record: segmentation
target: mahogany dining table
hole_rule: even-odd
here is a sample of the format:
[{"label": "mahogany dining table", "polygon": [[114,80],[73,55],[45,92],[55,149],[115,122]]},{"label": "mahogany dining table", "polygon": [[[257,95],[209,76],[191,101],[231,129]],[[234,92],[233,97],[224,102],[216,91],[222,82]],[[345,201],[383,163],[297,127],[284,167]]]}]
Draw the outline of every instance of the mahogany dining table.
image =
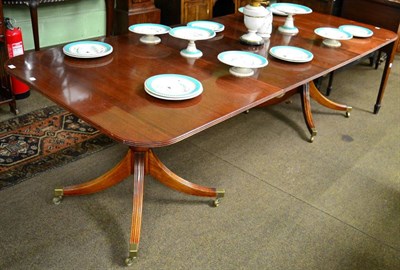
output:
[{"label": "mahogany dining table", "polygon": [[[225,193],[223,189],[201,186],[184,179],[170,171],[156,156],[152,149],[174,144],[252,108],[280,101],[294,93],[300,92],[306,121],[312,137],[315,130],[312,120],[310,97],[329,108],[349,112],[351,107],[333,102],[322,96],[313,84],[313,80],[359,59],[378,49],[387,50],[389,54],[377,103],[380,104],[394,55],[393,50],[397,35],[390,31],[332,16],[314,12],[310,14],[295,16],[295,22],[300,31],[296,36],[283,36],[276,28],[283,23],[283,19],[275,16],[272,36],[263,46],[250,46],[240,43],[239,39],[246,31],[243,21],[243,14],[238,13],[213,19],[225,25],[225,30],[209,40],[195,42],[197,46],[204,54],[197,60],[188,60],[180,55],[180,50],[187,46],[187,41],[175,38],[167,34],[161,36],[161,44],[147,45],[139,41],[140,35],[133,33],[100,39],[113,47],[112,54],[96,59],[81,59],[65,56],[62,46],[36,51],[31,51],[7,61],[5,65],[7,72],[23,81],[48,98],[79,117],[113,139],[130,147],[127,154],[116,166],[103,175],[82,184],[55,189],[54,203],[59,203],[64,196],[84,195],[102,191],[133,175],[134,182],[132,218],[129,251],[126,264],[131,265],[138,252],[142,217],[144,175],[149,175],[172,189],[191,195],[215,198],[214,205],[218,205]],[[200,96],[182,101],[161,100],[147,94],[144,90],[144,81],[154,75],[174,73],[194,77],[202,83],[204,91]],[[269,62],[267,66],[256,70],[253,76],[242,78],[233,76],[228,72],[229,67],[217,59],[217,54],[228,50],[238,50],[251,51],[265,56]],[[373,29],[374,34],[371,38],[343,40],[340,48],[325,47],[322,43],[322,39],[313,32],[315,28],[326,26],[337,27],[344,24],[355,24]],[[313,61],[306,63],[290,63],[270,57],[267,49],[277,45],[292,45],[311,51],[314,55]]]}]

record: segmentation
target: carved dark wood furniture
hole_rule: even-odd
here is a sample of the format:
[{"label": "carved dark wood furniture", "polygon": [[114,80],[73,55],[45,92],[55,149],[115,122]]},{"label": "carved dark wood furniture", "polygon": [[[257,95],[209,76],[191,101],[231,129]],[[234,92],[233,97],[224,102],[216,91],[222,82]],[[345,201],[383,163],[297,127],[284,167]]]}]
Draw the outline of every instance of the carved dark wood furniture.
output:
[{"label": "carved dark wood furniture", "polygon": [[[43,4],[60,2],[69,1],[67,0],[1,0],[6,5],[27,5],[30,10],[31,21],[33,33],[34,45],[36,51],[40,50],[40,45],[38,25],[38,15],[37,10],[39,5]],[[105,0],[106,4],[106,35],[110,35],[112,32],[113,18],[114,0]]]},{"label": "carved dark wood furniture", "polygon": [[186,24],[188,22],[196,20],[207,20],[212,18],[213,8],[213,0],[172,0],[168,1],[158,0],[153,1],[157,7],[161,9],[161,23],[168,25],[182,24]]},{"label": "carved dark wood furniture", "polygon": [[[243,23],[243,15],[238,13],[214,19],[226,26],[225,30],[213,39],[196,43],[203,53],[203,57],[191,62],[181,56],[179,52],[188,45],[186,41],[163,35],[161,43],[155,46],[145,45],[139,42],[140,35],[130,33],[123,35],[105,38],[105,41],[115,47],[113,53],[101,59],[76,59],[65,56],[62,51],[62,46],[36,52],[32,51],[9,60],[7,64],[13,64],[16,68],[6,70],[12,75],[28,83],[31,87],[94,126],[110,137],[129,146],[130,150],[119,164],[102,176],[86,183],[54,190],[56,203],[64,196],[91,194],[106,189],[132,175],[134,181],[133,204],[128,265],[137,254],[141,228],[144,176],[149,175],[171,188],[192,195],[218,198],[225,193],[221,190],[197,185],[181,178],[166,168],[153,152],[154,148],[166,146],[176,143],[250,109],[288,95],[301,90],[306,121],[312,122],[309,98],[312,97],[325,106],[338,110],[346,111],[349,107],[330,101],[313,88],[313,80],[354,61],[379,48],[392,49],[397,37],[393,32],[383,29],[376,31],[374,36],[367,40],[350,40],[343,42],[340,48],[333,49],[324,46],[321,39],[313,33],[315,28],[328,25],[333,26],[348,24],[348,20],[314,12],[307,15],[297,16],[296,25],[300,30],[299,34],[291,38],[291,45],[302,47],[314,53],[314,58],[311,62],[300,64],[288,63],[268,56],[269,64],[264,68],[257,70],[253,77],[239,78],[230,75],[228,66],[218,61],[217,56],[220,52],[228,50],[251,50],[262,54],[266,52],[266,47],[251,47],[239,43],[239,37],[247,31]],[[162,100],[149,96],[144,90],[144,81],[151,76],[165,73],[175,73],[191,76],[202,82],[204,90],[200,96],[189,100],[176,102]],[[283,40],[276,28],[283,23],[282,18],[274,20],[274,28],[270,41],[270,46],[282,45]],[[383,76],[386,81],[391,69],[386,69]],[[385,85],[383,82],[379,96],[383,96]],[[394,52],[389,59],[393,62]],[[94,72],[87,72],[90,66]],[[76,94],[80,98],[70,98]]]},{"label": "carved dark wood furniture", "polygon": [[[160,23],[160,9],[156,8],[154,4],[154,0],[116,0],[115,15],[115,34],[122,34],[128,32],[128,27],[133,24],[142,23]],[[171,1],[165,1],[167,3]]]}]

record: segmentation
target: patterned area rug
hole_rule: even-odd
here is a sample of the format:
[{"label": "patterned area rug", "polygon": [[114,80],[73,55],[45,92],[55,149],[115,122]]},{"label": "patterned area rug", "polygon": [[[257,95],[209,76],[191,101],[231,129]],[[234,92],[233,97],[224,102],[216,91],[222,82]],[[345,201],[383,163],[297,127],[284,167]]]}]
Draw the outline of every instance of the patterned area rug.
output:
[{"label": "patterned area rug", "polygon": [[51,106],[20,116],[14,118],[0,123],[0,190],[13,186],[41,172],[63,165],[101,150],[115,144],[113,140],[106,136],[77,117],[57,106]]}]

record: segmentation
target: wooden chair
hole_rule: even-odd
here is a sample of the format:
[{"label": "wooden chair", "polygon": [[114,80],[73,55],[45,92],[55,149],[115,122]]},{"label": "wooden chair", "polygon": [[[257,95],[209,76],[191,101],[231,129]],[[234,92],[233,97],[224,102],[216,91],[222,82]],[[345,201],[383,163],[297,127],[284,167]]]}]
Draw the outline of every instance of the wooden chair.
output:
[{"label": "wooden chair", "polygon": [[[52,3],[68,1],[69,0],[2,0],[2,3],[6,5],[25,5],[29,6],[31,19],[33,34],[34,42],[34,46],[36,51],[40,50],[39,34],[38,27],[38,20],[37,9],[40,4]],[[113,18],[114,0],[106,0],[106,17],[107,21],[106,26],[106,35],[108,36],[112,34]]]}]

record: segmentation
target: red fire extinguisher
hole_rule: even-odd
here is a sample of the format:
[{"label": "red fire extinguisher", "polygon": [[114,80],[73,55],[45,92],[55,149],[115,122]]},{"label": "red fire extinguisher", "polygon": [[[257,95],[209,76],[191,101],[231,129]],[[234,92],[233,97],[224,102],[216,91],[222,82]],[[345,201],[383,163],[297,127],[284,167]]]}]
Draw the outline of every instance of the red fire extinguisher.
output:
[{"label": "red fire extinguisher", "polygon": [[[24,50],[21,30],[19,27],[15,28],[11,22],[10,18],[5,18],[6,33],[5,31],[7,49],[9,58],[24,54]],[[29,86],[11,76],[11,88],[13,92],[16,99],[20,99],[27,98],[30,94]]]}]

